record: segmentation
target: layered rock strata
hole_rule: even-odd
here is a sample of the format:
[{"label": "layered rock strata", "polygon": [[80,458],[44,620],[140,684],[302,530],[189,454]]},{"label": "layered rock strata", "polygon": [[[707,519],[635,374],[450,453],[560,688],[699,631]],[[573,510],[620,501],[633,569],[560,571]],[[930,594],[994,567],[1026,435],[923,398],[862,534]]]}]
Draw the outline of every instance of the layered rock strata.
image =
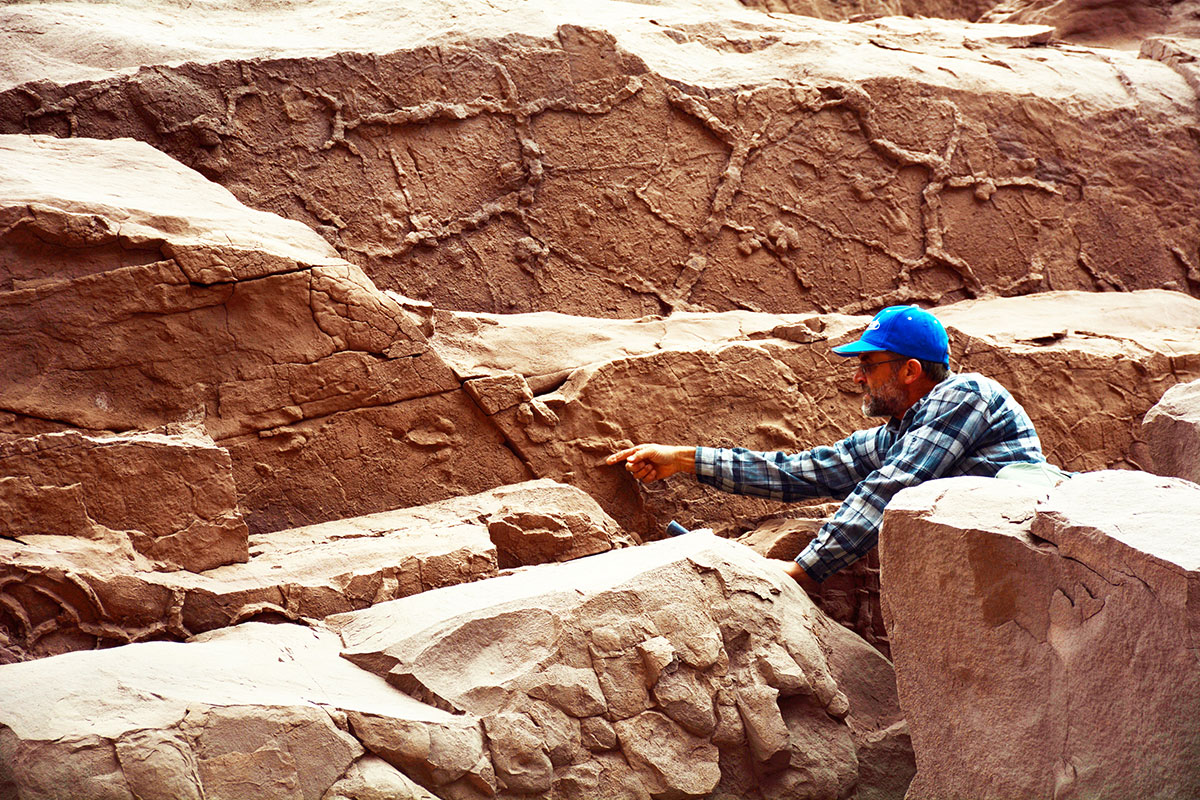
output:
[{"label": "layered rock strata", "polygon": [[1003,0],[982,16],[983,21],[1025,24],[1044,24],[1054,26],[1056,37],[1086,44],[1137,49],[1141,40],[1158,35],[1168,34],[1192,37],[1200,36],[1200,4],[1194,0],[1062,0],[1056,2],[1043,2],[1039,0]]},{"label": "layered rock strata", "polygon": [[[191,6],[130,6],[118,29],[84,4],[22,5],[5,12],[12,54],[0,103],[0,132],[142,139],[226,186],[248,205],[312,225],[380,286],[448,308],[497,312],[555,310],[589,316],[633,316],[677,310],[858,311],[913,299],[935,304],[992,294],[1169,287],[1200,292],[1198,111],[1196,92],[1171,66],[1130,53],[1048,45],[1052,28],[890,18],[848,25],[709,2],[640,5],[611,2],[574,6],[522,3],[339,3],[272,4],[270,43],[248,35],[249,12],[230,2]],[[159,40],[165,25],[175,33],[169,46]]]},{"label": "layered rock strata", "polygon": [[1200,517],[1200,485],[1134,471],[1104,471],[1080,475],[1049,491],[994,479],[960,478],[931,482],[899,494],[886,511],[880,546],[884,609],[888,621],[902,707],[911,728],[918,769],[909,798],[1089,796],[1187,798],[1200,793],[1200,742],[1195,723],[1200,706],[1197,636],[1200,626],[1195,590],[1200,584],[1200,546],[1194,521]]},{"label": "layered rock strata", "polygon": [[[856,334],[868,320],[845,315],[689,314],[622,322],[543,314],[507,316],[438,312],[377,288],[355,267],[338,259],[320,239],[293,223],[248,211],[220,189],[136,143],[5,137],[8,230],[10,292],[0,293],[5,336],[2,431],[15,449],[40,447],[16,437],[75,426],[105,431],[193,422],[229,453],[237,502],[253,533],[264,533],[402,507],[542,476],[585,489],[627,529],[655,539],[670,518],[732,534],[781,509],[762,500],[732,500],[686,481],[644,488],[601,461],[606,454],[635,441],[655,440],[790,450],[833,441],[862,425],[851,369],[828,349]],[[1006,382],[1031,412],[1052,460],[1072,470],[1142,463],[1135,427],[1113,419],[1138,420],[1172,382],[1200,376],[1194,330],[1200,326],[1200,303],[1184,294],[1159,291],[1098,294],[1061,293],[945,306],[959,368],[976,369]],[[527,563],[525,531],[540,527],[549,541],[567,539],[570,523],[543,524],[515,508],[513,519],[491,526],[500,566]],[[832,613],[885,647],[869,587],[856,606]],[[281,601],[271,579],[255,579],[254,601],[235,602],[227,620],[245,619],[247,603],[307,616]],[[17,500],[45,482],[35,464],[14,465],[5,485]],[[95,179],[80,189],[48,191],[36,180],[70,171]],[[133,639],[170,626],[193,632],[200,628],[138,613]],[[104,605],[55,583],[53,608]],[[175,565],[201,569],[217,564],[201,548]],[[151,165],[144,176],[123,166],[142,159]],[[83,613],[80,625],[113,618]],[[84,546],[74,542],[59,554],[64,559]],[[127,636],[103,628],[106,642]]]},{"label": "layered rock strata", "polygon": [[1166,391],[1161,399],[1145,415],[1142,425],[1142,432],[1149,455],[1149,468],[1157,474],[1184,478],[1195,483],[1200,483],[1200,380],[1184,384],[1177,384]]},{"label": "layered rock strata", "polygon": [[225,190],[141,143],[12,136],[0,138],[0,239],[5,251],[0,317],[5,346],[0,353],[0,428],[8,437],[70,427],[104,430],[144,429],[182,421],[198,422],[231,456],[239,504],[252,531],[261,532],[421,503],[520,481],[530,476],[427,343],[429,311],[398,295],[383,293],[305,226],[243,207]]},{"label": "layered rock strata", "polygon": [[[35,800],[60,798],[68,787],[72,796],[120,799],[160,798],[221,800],[366,797],[431,798],[397,768],[371,755],[348,726],[347,714],[364,714],[383,725],[455,735],[465,727],[458,717],[414,701],[338,656],[340,642],[335,635],[298,626],[251,623],[215,633],[195,643],[143,643],[92,653],[78,653],[0,668],[0,793]],[[374,793],[350,794],[356,784]]]},{"label": "layered rock strata", "polygon": [[496,575],[499,569],[568,560],[638,543],[581,491],[549,481],[534,481],[432,504],[249,537],[249,562],[196,571],[157,572],[153,563],[127,546],[46,533],[0,540],[0,642],[5,660],[18,660],[145,640],[178,639],[251,620],[312,620],[444,586]]},{"label": "layered rock strata", "polygon": [[343,637],[295,625],[250,623],[204,635],[191,643],[145,643],[0,667],[0,790],[37,800],[58,796],[64,785],[80,796],[210,798],[329,798],[355,791],[397,791],[399,797],[509,798],[788,797],[901,797],[912,770],[911,752],[896,702],[890,665],[866,644],[824,617],[784,575],[740,545],[701,534],[424,594],[329,620]]}]

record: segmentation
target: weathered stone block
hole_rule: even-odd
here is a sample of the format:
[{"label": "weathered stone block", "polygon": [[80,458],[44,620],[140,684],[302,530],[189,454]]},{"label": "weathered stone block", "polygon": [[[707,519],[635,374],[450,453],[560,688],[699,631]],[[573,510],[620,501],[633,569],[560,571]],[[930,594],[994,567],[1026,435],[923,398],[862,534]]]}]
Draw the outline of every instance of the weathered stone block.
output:
[{"label": "weathered stone block", "polygon": [[1142,421],[1142,432],[1150,458],[1148,468],[1159,475],[1180,477],[1200,484],[1200,380],[1184,384],[1177,384],[1168,389],[1157,403],[1147,412]]},{"label": "weathered stone block", "polygon": [[1200,486],[1138,472],[1107,471],[1081,474],[1048,492],[996,479],[958,478],[932,482],[900,493],[886,511],[881,547],[884,609],[889,621],[900,699],[910,728],[918,769],[909,797],[1049,797],[1054,795],[1192,797],[1200,790],[1200,742],[1195,723],[1200,704],[1200,670],[1196,669],[1196,636],[1200,623],[1194,598],[1200,581],[1200,546],[1194,521],[1200,517]]},{"label": "weathered stone block", "polygon": [[175,432],[139,433],[107,436],[68,432],[0,442],[0,516],[0,536],[11,538],[34,535],[69,536],[123,543],[151,561],[157,569],[199,571],[248,560],[248,529],[239,512],[229,453],[198,429],[181,429]]}]

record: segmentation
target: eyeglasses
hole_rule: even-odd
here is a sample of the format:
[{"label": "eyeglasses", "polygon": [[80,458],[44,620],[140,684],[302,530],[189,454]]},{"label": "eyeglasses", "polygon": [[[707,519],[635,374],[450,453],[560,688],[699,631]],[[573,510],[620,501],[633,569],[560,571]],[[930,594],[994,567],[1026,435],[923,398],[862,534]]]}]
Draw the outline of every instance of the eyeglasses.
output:
[{"label": "eyeglasses", "polygon": [[898,358],[874,362],[868,362],[862,361],[858,362],[857,368],[865,374],[876,367],[892,363],[905,362],[911,359],[906,357],[904,358]]}]

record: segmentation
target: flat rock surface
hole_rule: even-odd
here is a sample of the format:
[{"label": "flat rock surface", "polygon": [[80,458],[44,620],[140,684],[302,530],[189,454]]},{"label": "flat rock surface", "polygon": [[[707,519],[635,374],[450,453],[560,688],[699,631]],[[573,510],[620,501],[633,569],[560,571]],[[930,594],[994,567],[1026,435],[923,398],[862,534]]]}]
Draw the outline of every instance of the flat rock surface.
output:
[{"label": "flat rock surface", "polygon": [[159,569],[198,571],[247,560],[247,527],[238,508],[229,454],[200,430],[180,427],[178,431],[93,436],[71,431],[0,442],[0,537],[13,538],[23,535],[75,536],[114,543],[118,550],[131,549],[151,560]]},{"label": "flat rock surface", "polygon": [[[484,2],[123,4],[119,24],[100,6],[84,3],[23,4],[5,9],[7,91],[0,91],[0,131],[145,140],[225,186],[247,205],[307,223],[383,288],[458,311],[557,311],[596,317],[629,317],[689,310],[857,311],[909,300],[937,304],[993,294],[1152,288],[1200,292],[1197,207],[1200,166],[1193,133],[1200,119],[1196,90],[1176,65],[1122,51],[1051,44],[1052,27],[887,17],[848,24],[750,9],[733,2],[591,3]],[[949,1],[931,13],[980,13]]]},{"label": "flat rock surface", "polygon": [[1163,34],[1200,36],[1200,4],[1193,0],[1175,0],[1166,4],[1148,0],[1067,0],[1053,3],[1043,3],[1036,0],[1005,0],[983,15],[983,20],[1008,23],[1053,25],[1056,38],[1087,44],[1136,50],[1143,39]]},{"label": "flat rock surface", "polygon": [[8,277],[0,276],[0,327],[6,343],[0,358],[6,380],[0,383],[0,429],[5,439],[74,427],[97,430],[145,429],[181,422],[197,423],[230,454],[240,507],[252,532],[275,530],[471,493],[529,477],[426,341],[431,310],[396,294],[386,294],[303,225],[240,206],[229,193],[140,142],[0,136],[4,180],[0,188],[0,247]]},{"label": "flat rock surface", "polygon": [[1200,516],[1200,486],[1133,471],[1104,471],[1077,476],[1048,492],[1007,481],[961,478],[931,482],[899,494],[887,510],[880,545],[884,608],[889,624],[902,708],[910,726],[919,769],[909,797],[1034,797],[1054,794],[1191,797],[1200,789],[1194,719],[1200,706],[1200,674],[1195,659],[1200,618],[1191,599],[1200,561],[1194,521]]},{"label": "flat rock surface", "polygon": [[347,728],[346,712],[364,712],[396,724],[435,728],[457,724],[451,715],[417,702],[339,657],[339,638],[299,626],[253,623],[222,631],[199,643],[143,643],[100,652],[71,654],[0,669],[0,752],[6,767],[0,771],[0,790],[39,800],[59,796],[64,786],[80,797],[130,798],[156,796],[234,800],[241,798],[319,798],[351,769],[365,749]]}]

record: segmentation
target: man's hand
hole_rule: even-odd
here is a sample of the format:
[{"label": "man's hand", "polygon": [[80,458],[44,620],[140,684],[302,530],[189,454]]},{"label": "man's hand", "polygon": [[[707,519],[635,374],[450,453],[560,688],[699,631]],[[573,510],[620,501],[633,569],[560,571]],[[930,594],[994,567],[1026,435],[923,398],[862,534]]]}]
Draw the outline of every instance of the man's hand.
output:
[{"label": "man's hand", "polygon": [[623,460],[626,468],[634,477],[643,482],[650,482],[668,477],[679,472],[695,473],[695,446],[673,446],[654,444],[641,444],[610,455],[606,459],[606,464],[615,465]]},{"label": "man's hand", "polygon": [[819,583],[809,576],[802,566],[798,562],[787,560],[773,560],[773,562],[779,565],[784,572],[795,580],[805,592],[811,596],[816,593]]}]

